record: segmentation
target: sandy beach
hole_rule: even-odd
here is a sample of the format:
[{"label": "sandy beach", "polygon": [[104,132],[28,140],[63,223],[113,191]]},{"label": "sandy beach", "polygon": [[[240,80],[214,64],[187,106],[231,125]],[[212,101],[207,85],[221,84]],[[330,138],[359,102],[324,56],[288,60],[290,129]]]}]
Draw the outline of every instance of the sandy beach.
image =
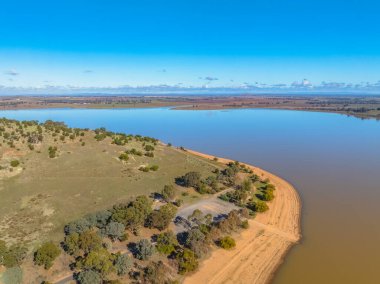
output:
[{"label": "sandy beach", "polygon": [[[282,262],[289,249],[301,239],[300,224],[301,203],[299,197],[293,186],[284,180],[277,176],[254,166],[248,165],[256,174],[269,179],[277,187],[275,199],[269,203],[270,210],[264,213],[258,214],[254,220],[250,220],[250,226],[248,230],[243,231],[237,239],[237,245],[234,250],[228,251],[220,249],[213,251],[211,257],[202,262],[199,270],[194,274],[185,278],[184,284],[217,283],[268,283],[272,277],[275,271]],[[190,150],[187,151],[191,153],[207,158],[213,159],[215,157]],[[219,158],[219,162],[226,163],[232,161],[227,159]]]}]

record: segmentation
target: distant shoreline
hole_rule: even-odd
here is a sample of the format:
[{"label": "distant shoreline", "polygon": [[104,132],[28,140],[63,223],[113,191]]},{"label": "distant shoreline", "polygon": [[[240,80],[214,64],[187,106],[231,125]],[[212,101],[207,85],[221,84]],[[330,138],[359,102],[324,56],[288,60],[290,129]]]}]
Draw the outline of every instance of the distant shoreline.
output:
[{"label": "distant shoreline", "polygon": [[208,110],[231,109],[270,109],[291,110],[335,113],[358,117],[359,118],[369,118],[380,119],[380,96],[307,96],[251,95],[209,96],[197,96],[147,96],[143,97],[117,96],[26,96],[0,97],[0,110],[53,109],[62,108],[85,109],[123,109],[169,107],[182,110]]},{"label": "distant shoreline", "polygon": [[[184,284],[215,283],[269,283],[291,248],[299,242],[301,238],[301,200],[295,188],[289,183],[283,179],[271,173],[251,165],[244,164],[249,167],[257,174],[265,178],[269,178],[276,187],[276,197],[269,205],[270,209],[267,212],[258,214],[255,219],[250,220],[250,227],[241,233],[237,240],[237,248],[231,251],[221,250],[213,251],[211,257],[202,262],[202,264],[197,272],[185,278]],[[190,150],[187,152],[213,160],[214,156]],[[227,163],[233,160],[218,158],[221,163]]]}]

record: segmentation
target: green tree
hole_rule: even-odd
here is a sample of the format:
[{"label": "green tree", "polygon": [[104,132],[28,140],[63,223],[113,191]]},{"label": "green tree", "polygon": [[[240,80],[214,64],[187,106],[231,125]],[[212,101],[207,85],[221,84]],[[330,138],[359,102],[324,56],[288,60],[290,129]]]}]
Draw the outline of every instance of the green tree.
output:
[{"label": "green tree", "polygon": [[185,248],[185,249],[179,251],[176,255],[176,259],[178,263],[178,273],[183,275],[189,272],[196,270],[199,264],[194,252],[189,249]]},{"label": "green tree", "polygon": [[159,262],[153,262],[148,265],[144,270],[144,283],[158,284],[167,283],[172,283],[174,282],[169,279],[168,275],[170,275],[170,271],[167,267],[162,261],[157,261]]},{"label": "green tree", "polygon": [[118,253],[114,262],[114,266],[118,275],[124,275],[128,273],[131,269],[133,265],[133,262],[129,256],[125,254],[121,255],[123,254]]},{"label": "green tree", "polygon": [[157,241],[156,248],[158,252],[168,255],[175,251],[175,249],[178,245],[178,243],[177,239],[175,235],[172,231],[167,231],[157,235]]},{"label": "green tree", "polygon": [[148,228],[149,227],[153,227],[159,229],[159,230],[163,230],[167,228],[172,220],[175,216],[177,211],[177,207],[174,205],[169,203],[162,206],[161,206],[159,210],[156,210],[151,213],[147,221]]},{"label": "green tree", "polygon": [[258,201],[254,201],[247,204],[248,208],[256,212],[264,212],[268,210],[269,208],[267,204],[263,201],[259,200]]},{"label": "green tree", "polygon": [[27,249],[24,247],[14,245],[8,248],[7,248],[5,252],[3,252],[2,260],[2,264],[6,267],[9,268],[14,267],[20,265],[26,256],[27,254]]},{"label": "green tree", "polygon": [[95,250],[92,250],[88,253],[84,259],[80,260],[80,262],[78,266],[87,270],[94,270],[98,272],[102,275],[106,275],[113,271],[114,267],[113,266],[113,262],[114,258],[104,247]]},{"label": "green tree", "polygon": [[162,191],[161,190],[161,194],[164,200],[168,202],[174,199],[176,195],[176,191],[173,185],[165,185]]},{"label": "green tree", "polygon": [[187,187],[195,187],[199,185],[201,178],[201,174],[198,172],[196,172],[192,171],[194,172],[189,172],[185,174],[182,178],[183,185]]},{"label": "green tree", "polygon": [[86,253],[88,253],[94,250],[99,250],[102,246],[102,240],[101,238],[96,231],[93,230],[89,230],[84,232],[79,235],[79,243],[80,249],[81,249]]},{"label": "green tree", "polygon": [[43,244],[42,244],[40,248],[39,247],[35,253],[34,258],[34,260],[35,264],[40,266],[43,265],[45,269],[50,269],[53,264],[54,260],[60,255],[61,251],[57,245],[56,245],[52,242],[47,242]]},{"label": "green tree", "polygon": [[136,245],[136,258],[140,259],[141,260],[146,260],[148,259],[154,254],[155,250],[154,246],[152,245],[150,241],[146,239],[141,239]]},{"label": "green tree", "polygon": [[107,225],[103,231],[104,235],[105,235],[109,236],[112,240],[121,239],[123,236],[125,232],[125,225],[121,223],[112,221]]},{"label": "green tree", "polygon": [[102,284],[102,278],[101,274],[93,270],[84,270],[79,273],[77,279],[80,284]]}]

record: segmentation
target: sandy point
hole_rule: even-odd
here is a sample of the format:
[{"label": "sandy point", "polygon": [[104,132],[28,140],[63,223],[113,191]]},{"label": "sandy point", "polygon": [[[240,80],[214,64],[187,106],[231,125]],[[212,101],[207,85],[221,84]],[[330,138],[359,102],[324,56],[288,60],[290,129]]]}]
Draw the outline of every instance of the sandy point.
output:
[{"label": "sandy point", "polygon": [[[250,226],[248,230],[243,231],[237,239],[237,245],[234,250],[228,251],[220,249],[214,250],[209,258],[203,261],[198,271],[184,279],[184,284],[219,283],[268,283],[271,279],[274,273],[283,260],[289,249],[299,241],[301,237],[300,219],[301,207],[301,202],[298,194],[292,185],[283,179],[273,174],[259,168],[246,164],[249,167],[257,174],[268,179],[277,187],[275,199],[269,203],[269,210],[264,213],[258,214],[254,220],[250,220]],[[188,152],[207,158],[212,159],[215,157],[209,155],[190,150]],[[233,160],[218,158],[221,163],[227,163]]]}]

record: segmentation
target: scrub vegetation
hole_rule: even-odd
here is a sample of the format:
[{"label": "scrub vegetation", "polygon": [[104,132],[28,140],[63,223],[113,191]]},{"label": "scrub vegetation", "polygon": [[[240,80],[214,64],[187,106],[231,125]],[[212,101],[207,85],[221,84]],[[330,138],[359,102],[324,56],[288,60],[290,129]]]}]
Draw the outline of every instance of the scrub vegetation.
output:
[{"label": "scrub vegetation", "polygon": [[[79,283],[175,283],[198,268],[200,262],[215,248],[233,249],[236,245],[233,235],[248,227],[248,219],[253,217],[255,213],[267,210],[266,203],[273,199],[275,188],[267,181],[263,181],[249,169],[237,162],[225,165],[164,144],[154,138],[113,132],[100,128],[94,130],[71,128],[60,122],[48,121],[44,122],[1,119],[0,124],[0,192],[4,198],[0,198],[0,264],[7,268],[7,278],[12,279],[26,277],[30,279],[41,279],[40,283],[56,282],[56,273],[64,272]],[[217,216],[196,209],[183,221],[187,230],[177,231],[178,211],[189,204],[193,205],[213,194],[220,194],[220,199],[233,203],[239,208]]]}]

